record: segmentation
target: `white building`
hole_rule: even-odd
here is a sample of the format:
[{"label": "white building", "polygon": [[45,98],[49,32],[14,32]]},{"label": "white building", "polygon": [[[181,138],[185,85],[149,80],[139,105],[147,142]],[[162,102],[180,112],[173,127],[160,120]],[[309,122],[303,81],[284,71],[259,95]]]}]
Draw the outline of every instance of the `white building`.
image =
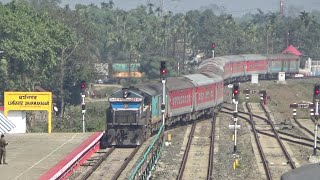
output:
[{"label": "white building", "polygon": [[26,133],[26,112],[24,111],[9,111],[8,116],[9,117],[5,117],[4,114],[4,107],[0,107],[0,133]]}]

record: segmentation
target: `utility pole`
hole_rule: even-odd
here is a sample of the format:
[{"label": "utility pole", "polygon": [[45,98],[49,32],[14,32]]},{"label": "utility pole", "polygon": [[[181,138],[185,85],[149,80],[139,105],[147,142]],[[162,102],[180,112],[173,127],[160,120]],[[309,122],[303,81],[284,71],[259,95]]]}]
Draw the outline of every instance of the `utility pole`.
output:
[{"label": "utility pole", "polygon": [[85,95],[86,97],[85,93],[86,85],[84,81],[82,81],[81,85],[81,89],[82,105],[82,121],[83,129],[83,133],[85,133],[85,111],[86,113],[85,104]]},{"label": "utility pole", "polygon": [[280,0],[280,12],[281,16],[284,16],[284,0]]},{"label": "utility pole", "polygon": [[286,41],[286,47],[290,46],[289,45],[289,37],[290,33],[288,32],[287,31],[286,39],[287,43]]}]

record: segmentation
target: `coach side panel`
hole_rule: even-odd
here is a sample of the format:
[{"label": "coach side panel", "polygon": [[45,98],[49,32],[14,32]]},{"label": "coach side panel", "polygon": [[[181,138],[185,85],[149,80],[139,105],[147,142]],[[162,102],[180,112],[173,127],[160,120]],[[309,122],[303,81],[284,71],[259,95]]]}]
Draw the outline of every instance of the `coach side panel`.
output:
[{"label": "coach side panel", "polygon": [[169,117],[174,116],[182,115],[183,114],[192,112],[193,96],[193,88],[186,88],[188,89],[173,90],[168,92],[169,107],[168,112],[169,113],[168,115]]}]

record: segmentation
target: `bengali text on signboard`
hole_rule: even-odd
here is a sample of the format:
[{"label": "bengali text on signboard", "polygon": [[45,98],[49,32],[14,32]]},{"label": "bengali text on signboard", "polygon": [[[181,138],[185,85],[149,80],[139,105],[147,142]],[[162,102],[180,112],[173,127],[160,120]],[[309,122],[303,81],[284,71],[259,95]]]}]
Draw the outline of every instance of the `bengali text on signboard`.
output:
[{"label": "bengali text on signboard", "polygon": [[27,110],[34,111],[47,111],[48,113],[48,133],[51,133],[52,107],[52,93],[50,92],[4,92],[4,115],[8,117],[8,112],[11,111],[29,111]]},{"label": "bengali text on signboard", "polygon": [[51,92],[5,92],[4,103],[5,109],[9,111],[12,110],[51,110],[52,99],[52,95]]}]

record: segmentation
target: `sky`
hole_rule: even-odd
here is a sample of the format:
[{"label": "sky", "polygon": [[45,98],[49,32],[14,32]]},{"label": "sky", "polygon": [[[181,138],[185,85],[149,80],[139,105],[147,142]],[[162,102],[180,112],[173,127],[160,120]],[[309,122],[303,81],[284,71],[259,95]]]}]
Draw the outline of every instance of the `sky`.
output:
[{"label": "sky", "polygon": [[[168,11],[177,12],[185,12],[190,10],[199,9],[203,7],[208,7],[211,3],[211,5],[215,4],[219,6],[223,6],[226,10],[226,12],[232,14],[236,16],[240,16],[246,13],[251,12],[257,12],[256,8],[259,8],[266,12],[271,11],[279,11],[280,0],[163,0],[164,4],[164,10]],[[320,9],[320,0],[284,0],[285,7],[290,8],[288,7],[294,6],[302,10],[311,11],[315,9]],[[136,7],[141,4],[146,4],[150,1],[154,4],[158,4],[159,6],[161,0],[113,0],[116,6],[123,9],[128,9]],[[89,1],[100,4],[103,0],[62,0],[63,4],[68,4],[73,5],[71,4],[76,2],[81,3]],[[105,3],[110,0],[104,0]]]},{"label": "sky", "polygon": [[[171,11],[175,13],[180,12],[185,12],[190,10],[199,9],[203,7],[208,7],[211,5],[215,4],[226,9],[227,14],[232,14],[236,16],[240,16],[249,12],[257,12],[257,8],[261,8],[264,12],[273,11],[279,11],[280,0],[163,0],[164,4],[164,10]],[[320,0],[284,0],[285,8],[288,9],[293,6],[297,8],[302,11],[303,10],[309,11],[316,10],[320,10]],[[127,10],[134,8],[142,4],[146,5],[149,1],[154,4],[159,5],[161,0],[113,0],[116,6],[116,7]],[[76,3],[84,4],[88,4],[92,3],[95,4],[100,5],[101,2],[109,2],[109,0],[61,0],[63,6],[69,4],[72,8]],[[3,2],[7,2],[11,0],[0,0]]]}]

